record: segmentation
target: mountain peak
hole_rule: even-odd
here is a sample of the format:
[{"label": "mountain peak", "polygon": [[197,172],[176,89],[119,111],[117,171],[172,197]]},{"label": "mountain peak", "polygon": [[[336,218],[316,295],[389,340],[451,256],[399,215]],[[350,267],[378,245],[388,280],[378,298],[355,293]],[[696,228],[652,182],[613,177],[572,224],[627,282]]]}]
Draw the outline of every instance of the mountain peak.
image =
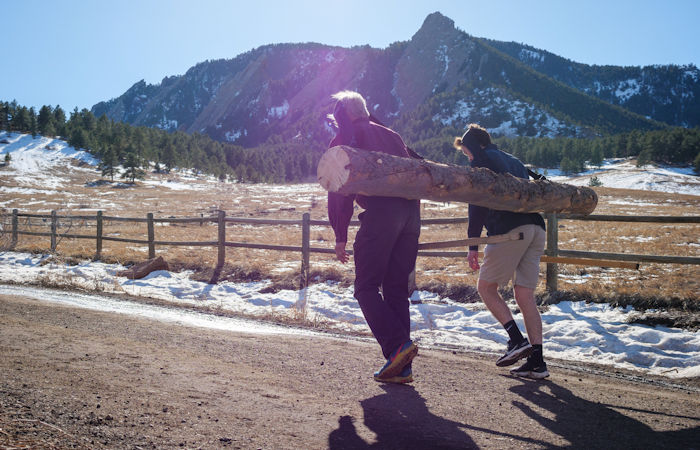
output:
[{"label": "mountain peak", "polygon": [[623,132],[633,129],[657,129],[660,124],[645,120],[645,116],[683,126],[696,126],[700,120],[700,77],[695,69],[592,67],[576,63],[524,44],[499,42],[471,36],[439,11],[425,16],[422,26],[409,41],[399,42],[385,49],[332,47],[321,44],[269,44],[227,60],[217,60],[197,64],[181,76],[165,79],[155,87],[140,81],[119,98],[94,105],[93,114],[136,125],[207,134],[214,139],[247,147],[260,145],[278,134],[285,140],[301,135],[323,147],[332,133],[325,121],[330,93],[343,89],[353,89],[363,93],[373,111],[392,125],[397,119],[410,139],[426,140],[439,135],[441,126],[461,127],[474,120],[483,123],[501,135],[587,136],[591,133]]},{"label": "mountain peak", "polygon": [[421,30],[441,30],[447,28],[451,29],[454,28],[454,21],[439,12],[435,12],[428,15],[421,26]]}]

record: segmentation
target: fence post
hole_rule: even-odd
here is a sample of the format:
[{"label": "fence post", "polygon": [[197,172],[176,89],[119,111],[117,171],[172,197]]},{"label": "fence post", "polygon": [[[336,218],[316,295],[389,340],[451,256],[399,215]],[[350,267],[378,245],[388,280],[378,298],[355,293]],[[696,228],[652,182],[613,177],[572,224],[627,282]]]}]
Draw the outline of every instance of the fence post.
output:
[{"label": "fence post", "polygon": [[219,210],[218,213],[218,255],[217,268],[223,268],[225,261],[225,240],[226,242],[225,218],[226,214],[225,211]]},{"label": "fence post", "polygon": [[308,281],[310,266],[310,213],[304,213],[302,217],[302,288],[308,287]]},{"label": "fence post", "polygon": [[97,211],[96,222],[96,249],[95,260],[101,260],[102,247],[103,221],[103,212],[101,211]]},{"label": "fence post", "polygon": [[[558,256],[558,219],[556,214],[547,214],[547,247],[545,253],[548,256],[554,257]],[[546,280],[547,290],[551,292],[557,291],[558,286],[558,264],[554,263],[547,263],[546,268]]]},{"label": "fence post", "polygon": [[154,226],[153,217],[154,219],[153,213],[148,213],[147,216],[148,240],[148,250],[149,254],[148,258],[151,259],[155,258],[155,245],[154,243],[155,239]]},{"label": "fence post", "polygon": [[57,230],[58,226],[57,221],[57,214],[55,210],[51,210],[51,252],[55,252],[56,248],[57,236]]},{"label": "fence post", "polygon": [[18,209],[13,209],[12,214],[12,228],[11,249],[14,249],[18,241]]}]

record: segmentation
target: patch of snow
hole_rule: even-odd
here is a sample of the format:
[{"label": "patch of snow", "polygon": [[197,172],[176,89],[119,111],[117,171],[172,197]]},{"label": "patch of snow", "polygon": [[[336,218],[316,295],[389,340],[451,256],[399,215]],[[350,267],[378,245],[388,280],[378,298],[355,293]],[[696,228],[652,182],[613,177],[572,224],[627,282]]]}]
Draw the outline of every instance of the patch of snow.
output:
[{"label": "patch of snow", "polygon": [[526,49],[521,49],[519,55],[519,59],[524,62],[531,61],[543,63],[545,59],[545,55],[535,51]]},{"label": "patch of snow", "polygon": [[640,85],[638,80],[634,79],[627,79],[629,80],[620,81],[615,92],[615,96],[623,103],[628,101],[632,97],[640,93]]},{"label": "patch of snow", "polygon": [[444,77],[447,72],[449,68],[450,60],[448,53],[449,49],[447,45],[443,44],[444,45],[440,45],[436,51],[436,56],[438,61],[443,63],[442,74],[441,72],[440,78]]},{"label": "patch of snow", "polygon": [[164,116],[163,116],[160,121],[155,126],[158,128],[165,130],[176,130],[178,126],[178,121],[173,119],[168,119]]},{"label": "patch of snow", "polygon": [[240,130],[235,132],[227,131],[225,134],[225,138],[227,142],[234,142],[242,136],[242,132]]},{"label": "patch of snow", "polygon": [[280,106],[275,107],[271,107],[268,112],[268,117],[281,118],[285,116],[288,113],[290,105],[286,99],[283,104]]}]

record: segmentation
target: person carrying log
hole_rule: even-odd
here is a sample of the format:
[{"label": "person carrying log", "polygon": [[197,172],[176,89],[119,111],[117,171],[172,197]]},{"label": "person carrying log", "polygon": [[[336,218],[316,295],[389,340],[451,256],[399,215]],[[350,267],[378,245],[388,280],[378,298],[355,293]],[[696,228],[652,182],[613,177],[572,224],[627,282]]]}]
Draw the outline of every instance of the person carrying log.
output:
[{"label": "person carrying log", "polygon": [[[503,325],[509,337],[506,353],[497,360],[496,365],[500,367],[513,365],[521,359],[528,358],[524,364],[510,371],[513,375],[536,379],[546,378],[550,374],[543,359],[542,340],[542,321],[535,302],[534,293],[538,280],[540,259],[543,254],[546,239],[544,218],[538,213],[522,213],[491,209],[469,203],[468,211],[468,238],[479,237],[485,225],[488,235],[500,235],[514,231],[523,233],[524,239],[494,244],[489,244],[485,247],[483,265],[479,265],[478,246],[469,246],[468,263],[473,270],[480,270],[477,285],[478,293],[493,316]],[[469,159],[472,167],[485,167],[496,173],[509,173],[517,177],[528,179],[528,171],[519,159],[498,149],[485,129],[477,124],[470,124],[462,137],[456,137],[453,145]],[[515,299],[523,315],[528,338],[524,337],[515,322],[510,310],[498,291],[498,287],[506,284],[513,278]]]},{"label": "person carrying log", "polygon": [[[404,383],[413,382],[412,361],[419,350],[410,338],[409,287],[409,276],[414,269],[417,257],[420,228],[420,201],[395,197],[351,195],[328,192],[328,216],[335,235],[335,252],[338,260],[345,264],[349,258],[346,248],[348,227],[353,213],[355,201],[365,210],[359,214],[360,226],[353,244],[355,267],[354,296],[357,300],[369,327],[380,346],[386,362],[373,376],[379,382]],[[365,100],[358,92],[342,91],[331,96],[336,101],[333,113],[329,117],[337,129],[337,134],[328,147],[346,145],[359,149],[385,153],[406,158],[411,157],[411,152],[396,132],[373,121],[367,109]]]}]

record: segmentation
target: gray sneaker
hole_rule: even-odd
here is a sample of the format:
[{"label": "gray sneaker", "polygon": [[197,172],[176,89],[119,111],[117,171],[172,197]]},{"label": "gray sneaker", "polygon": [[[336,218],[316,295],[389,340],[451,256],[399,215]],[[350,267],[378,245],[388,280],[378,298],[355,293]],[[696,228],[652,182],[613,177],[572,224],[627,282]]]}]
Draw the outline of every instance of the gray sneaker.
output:
[{"label": "gray sneaker", "polygon": [[512,374],[516,376],[534,379],[543,379],[549,376],[549,373],[547,369],[546,363],[542,362],[541,364],[534,364],[529,358],[523,365],[517,368],[510,371]]},{"label": "gray sneaker", "polygon": [[513,344],[509,339],[506,353],[497,360],[496,365],[500,367],[507,366],[514,364],[519,360],[528,357],[532,352],[532,347],[528,340],[524,338],[524,340],[517,344]]}]

